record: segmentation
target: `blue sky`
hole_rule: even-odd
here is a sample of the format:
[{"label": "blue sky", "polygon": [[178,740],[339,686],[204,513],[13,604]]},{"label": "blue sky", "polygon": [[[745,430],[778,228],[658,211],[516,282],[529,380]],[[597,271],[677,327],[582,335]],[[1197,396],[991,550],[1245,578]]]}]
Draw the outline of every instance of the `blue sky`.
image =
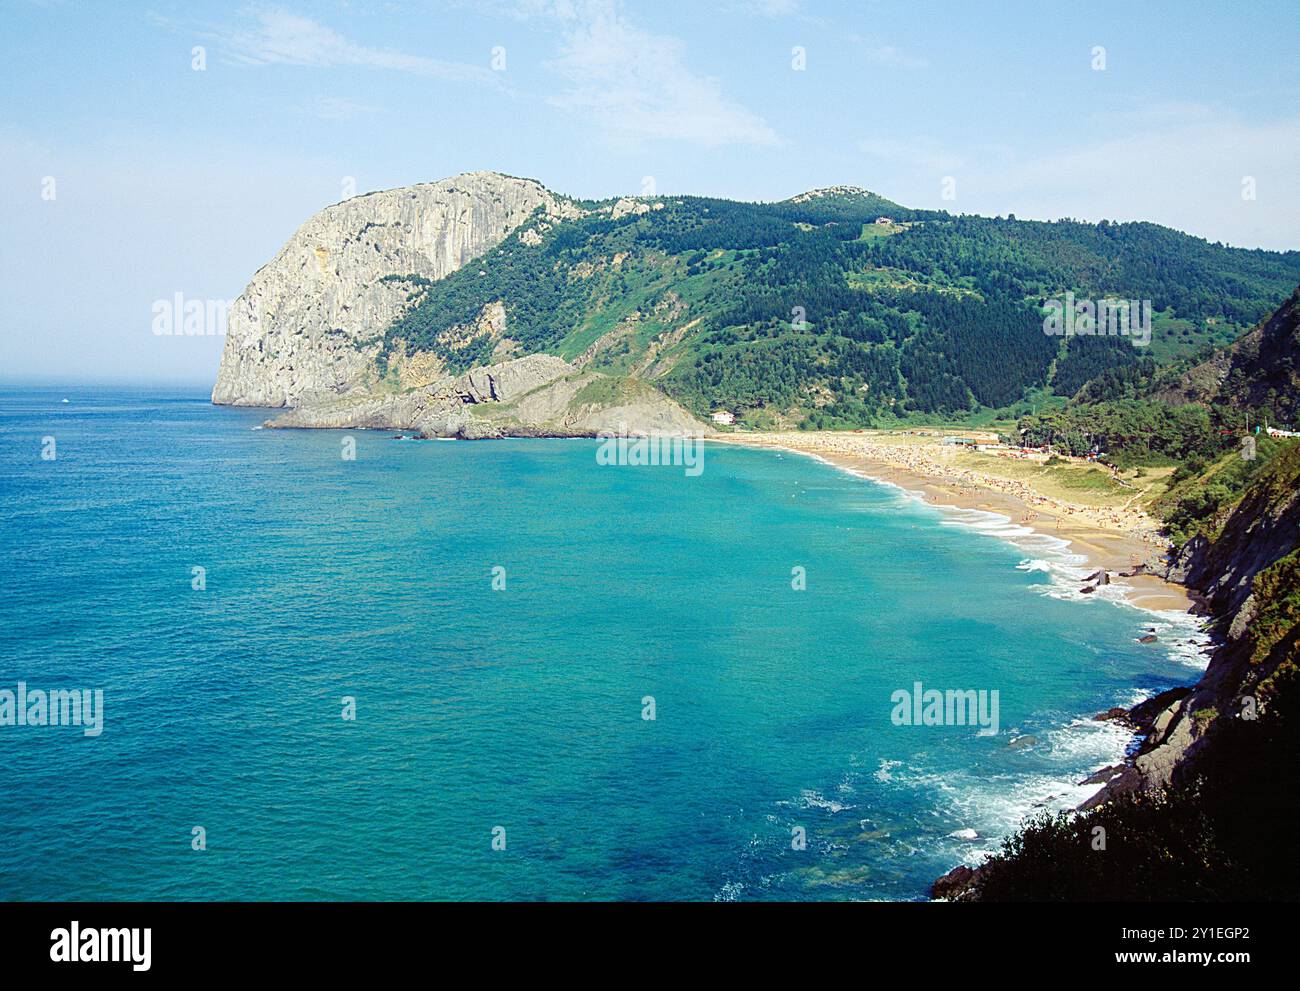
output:
[{"label": "blue sky", "polygon": [[[1249,248],[1300,248],[1300,21],[1294,1],[1254,3],[818,3],[811,0],[717,0],[713,3],[505,0],[480,2],[113,3],[12,0],[0,4],[0,284],[6,304],[0,326],[0,378],[212,381],[221,338],[158,338],[151,331],[153,302],[174,297],[232,299],[308,215],[342,197],[349,176],[360,193],[485,168],[536,178],[557,191],[592,198],[640,192],[650,176],[656,191],[777,200],[816,186],[854,183],[911,206],[1037,218],[1146,219]],[[956,199],[941,199],[943,178],[955,179]],[[1242,199],[1242,182],[1253,177],[1257,198]],[[193,68],[195,45],[204,48],[205,69]],[[493,67],[493,49],[504,49],[504,71]]]}]

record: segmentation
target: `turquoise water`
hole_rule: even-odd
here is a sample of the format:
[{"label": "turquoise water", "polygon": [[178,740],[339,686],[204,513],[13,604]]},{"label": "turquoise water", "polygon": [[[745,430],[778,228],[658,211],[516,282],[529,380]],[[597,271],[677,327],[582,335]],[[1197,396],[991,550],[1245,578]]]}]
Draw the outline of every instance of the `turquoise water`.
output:
[{"label": "turquoise water", "polygon": [[[8,899],[912,899],[957,861],[975,860],[1028,810],[1077,800],[1079,778],[1123,751],[1124,736],[1087,716],[1195,677],[1195,667],[1164,649],[1135,643],[1155,617],[1122,605],[1056,598],[1049,573],[1016,567],[1034,555],[890,489],[792,454],[710,447],[698,478],[677,468],[597,466],[594,441],[401,442],[382,432],[258,431],[264,412],[212,407],[196,392],[8,389],[0,393],[0,688],[102,688],[105,729],[95,738],[72,726],[0,726],[0,897]],[[927,687],[1000,691],[1000,732],[981,736],[973,726],[894,726],[890,694],[919,680]],[[342,436],[356,438],[356,461],[340,458]],[[791,589],[792,567],[806,568],[807,590]],[[56,438],[57,460],[40,459],[44,436]],[[344,695],[356,698],[356,721],[341,719]],[[192,567],[206,568],[206,590],[191,589]],[[192,850],[193,827],[206,829],[206,850]],[[794,827],[807,831],[807,849],[791,849]],[[505,850],[492,849],[495,826],[505,827]],[[492,589],[495,567],[505,568],[506,590]],[[1163,642],[1182,633],[1159,622]]]}]

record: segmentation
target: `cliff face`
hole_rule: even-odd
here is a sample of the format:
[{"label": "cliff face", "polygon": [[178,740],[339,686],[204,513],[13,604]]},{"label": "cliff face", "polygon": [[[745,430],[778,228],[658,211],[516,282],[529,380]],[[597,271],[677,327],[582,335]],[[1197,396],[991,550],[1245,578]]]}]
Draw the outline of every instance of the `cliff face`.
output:
[{"label": "cliff face", "polygon": [[[1293,580],[1284,560],[1293,555],[1300,540],[1300,448],[1293,447],[1278,455],[1262,476],[1252,484],[1215,533],[1191,539],[1179,555],[1190,586],[1204,592],[1210,611],[1224,622],[1224,643],[1216,649],[1204,676],[1187,697],[1174,703],[1156,717],[1154,728],[1133,765],[1138,775],[1123,784],[1133,787],[1164,785],[1195,771],[1197,751],[1209,737],[1216,719],[1238,717],[1248,696],[1266,708],[1266,700],[1256,699],[1261,685],[1269,680],[1279,665],[1288,661],[1285,651],[1260,650],[1260,613],[1271,613],[1289,590],[1277,588],[1276,571],[1284,583]],[[1104,792],[1089,804],[1100,804],[1108,794]]]},{"label": "cliff face", "polygon": [[573,215],[576,210],[536,182],[480,171],[439,181],[359,196],[326,208],[308,220],[253,278],[229,314],[226,343],[212,399],[217,404],[278,407],[363,390],[373,375],[373,364],[384,330],[405,310],[409,286],[383,280],[384,275],[411,274],[439,280],[495,246],[539,208],[555,218]]},{"label": "cliff face", "polygon": [[[1180,548],[1167,573],[1202,593],[1222,635],[1203,677],[1193,687],[1173,689],[1117,715],[1144,738],[1132,759],[1086,779],[1103,787],[1067,822],[1038,822],[1022,828],[1009,850],[974,868],[960,866],[934,883],[933,896],[954,900],[1030,900],[1046,898],[1141,899],[1175,890],[1200,899],[1209,891],[1258,897],[1263,890],[1295,895],[1286,870],[1300,871],[1300,858],[1275,855],[1279,846],[1291,847],[1289,831],[1295,800],[1295,763],[1300,754],[1297,713],[1300,691],[1300,443],[1282,440],[1265,448],[1268,458],[1237,492],[1235,452],[1207,468],[1180,499],[1207,500],[1213,512],[1202,512],[1197,532]],[[1295,416],[1300,407],[1300,296],[1300,290],[1250,333],[1188,372],[1177,386],[1160,397],[1168,402],[1212,402],[1278,418]],[[1125,838],[1125,852],[1095,861],[1078,840],[1097,825]],[[1191,833],[1194,850],[1181,846]]]},{"label": "cliff face", "polygon": [[1252,583],[1255,576],[1295,549],[1300,538],[1300,490],[1296,486],[1300,479],[1300,450],[1293,447],[1278,455],[1262,477],[1246,491],[1215,534],[1194,536],[1182,549],[1177,564],[1186,576],[1186,584],[1205,593],[1212,612],[1220,616],[1237,617],[1244,611],[1249,612]]},{"label": "cliff face", "polygon": [[[1296,618],[1283,615],[1295,577],[1294,558],[1300,539],[1300,447],[1292,446],[1280,452],[1219,519],[1188,540],[1169,564],[1165,574],[1202,593],[1209,611],[1220,623],[1224,640],[1214,653],[1204,676],[1190,691],[1134,721],[1146,737],[1131,766],[1123,769],[1083,808],[1096,808],[1117,794],[1176,784],[1197,772],[1202,750],[1212,744],[1217,721],[1239,716],[1244,706],[1267,706],[1260,696],[1279,666],[1290,662],[1286,645],[1295,643],[1296,631],[1287,632],[1282,645],[1261,645],[1261,615],[1269,617],[1266,627],[1294,626]],[[1255,412],[1256,423],[1264,412],[1289,419],[1300,411],[1300,288],[1280,307],[1245,336],[1190,370],[1176,387],[1158,397],[1168,402],[1212,402]]]},{"label": "cliff face", "polygon": [[1157,398],[1175,404],[1213,402],[1271,414],[1275,420],[1292,423],[1300,414],[1300,288],[1296,288],[1290,299],[1252,330],[1227,348],[1218,351],[1207,360],[1189,370],[1176,385],[1158,394]]}]

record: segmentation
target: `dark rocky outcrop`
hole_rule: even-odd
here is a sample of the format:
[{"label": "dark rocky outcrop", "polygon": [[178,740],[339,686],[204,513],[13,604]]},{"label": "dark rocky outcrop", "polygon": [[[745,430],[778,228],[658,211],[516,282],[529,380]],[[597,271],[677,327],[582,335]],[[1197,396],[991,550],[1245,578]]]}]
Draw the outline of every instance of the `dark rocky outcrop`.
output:
[{"label": "dark rocky outcrop", "polygon": [[959,865],[933,883],[930,896],[937,899],[955,900],[970,889],[977,877],[976,869],[963,865]]}]

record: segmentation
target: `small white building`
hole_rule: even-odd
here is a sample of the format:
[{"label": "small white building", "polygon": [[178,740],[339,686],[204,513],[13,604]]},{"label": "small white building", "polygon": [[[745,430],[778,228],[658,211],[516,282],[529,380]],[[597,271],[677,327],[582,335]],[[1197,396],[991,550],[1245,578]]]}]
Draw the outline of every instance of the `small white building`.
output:
[{"label": "small white building", "polygon": [[711,419],[716,423],[722,425],[733,425],[735,421],[735,417],[731,412],[724,410],[718,410],[711,413]]},{"label": "small white building", "polygon": [[1300,437],[1300,432],[1279,429],[1271,427],[1266,427],[1266,433],[1271,437]]}]

